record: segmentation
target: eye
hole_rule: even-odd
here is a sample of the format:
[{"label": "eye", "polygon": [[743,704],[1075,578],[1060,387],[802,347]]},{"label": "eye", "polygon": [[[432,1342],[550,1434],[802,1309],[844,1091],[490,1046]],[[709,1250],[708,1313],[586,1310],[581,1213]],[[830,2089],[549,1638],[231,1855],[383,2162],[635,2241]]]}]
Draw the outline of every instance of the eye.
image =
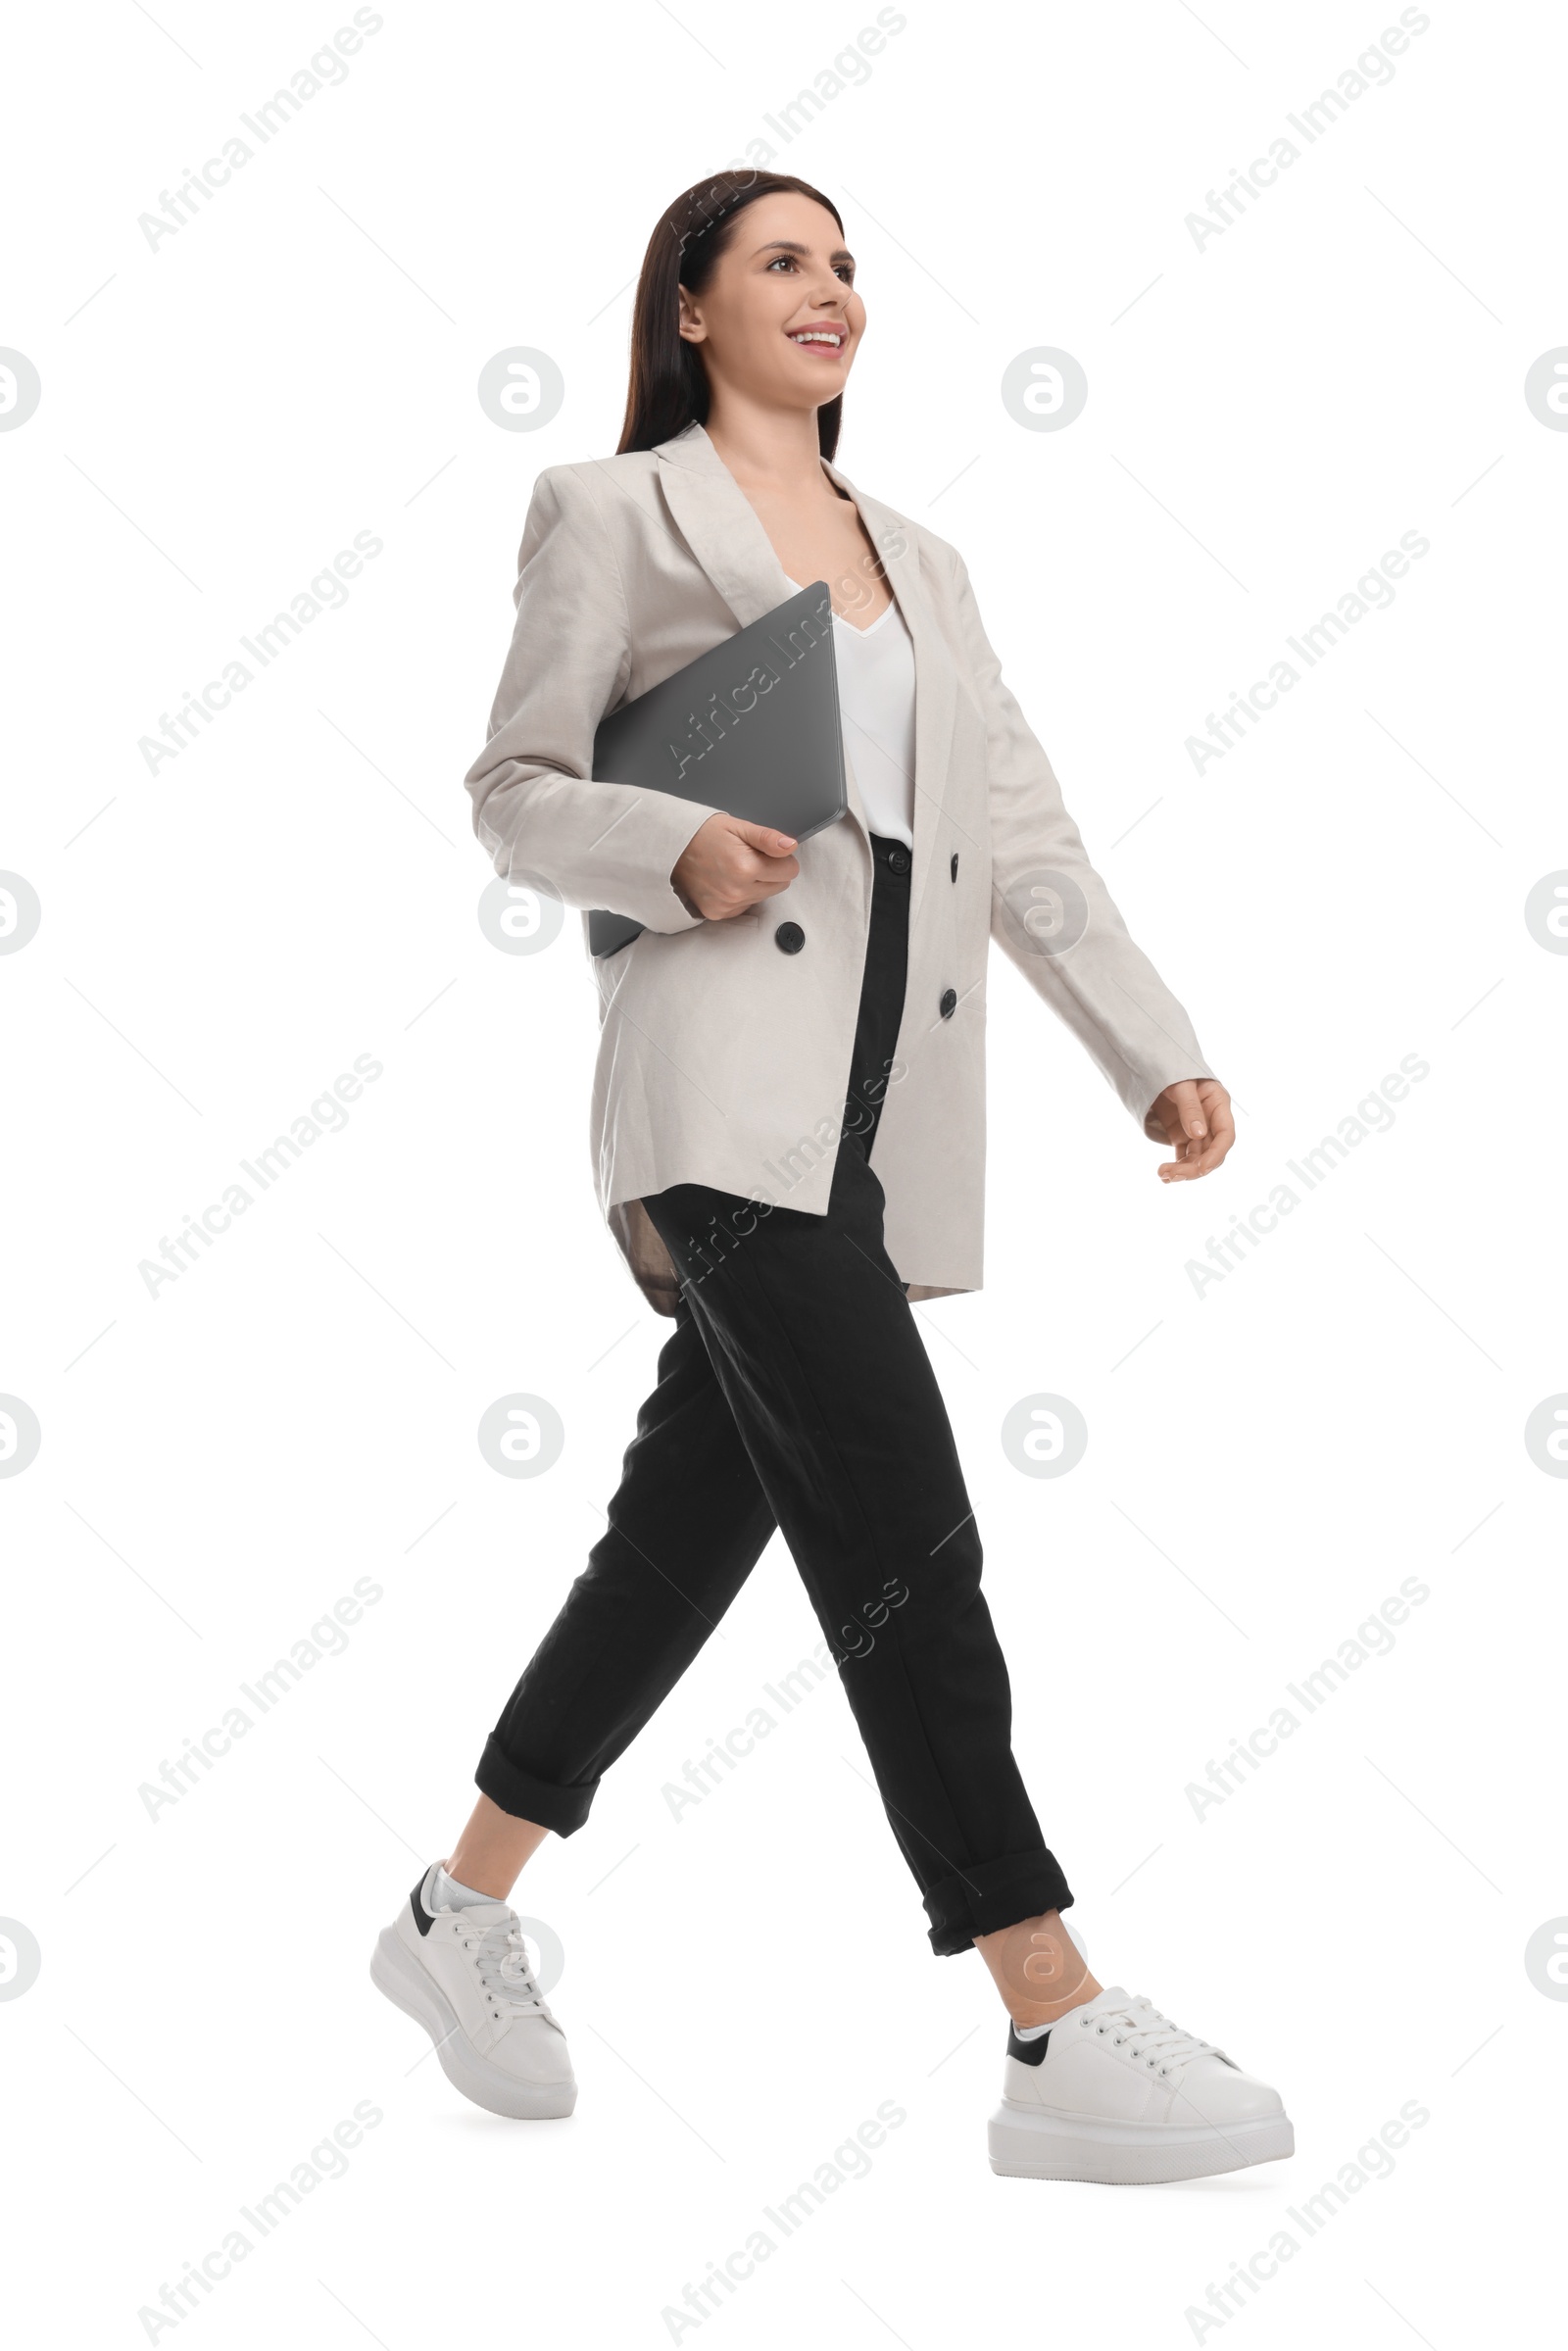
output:
[{"label": "eye", "polygon": [[766,269],[770,270],[782,264],[792,269],[795,265],[795,257],[787,254],[779,254],[774,256],[766,266]]}]

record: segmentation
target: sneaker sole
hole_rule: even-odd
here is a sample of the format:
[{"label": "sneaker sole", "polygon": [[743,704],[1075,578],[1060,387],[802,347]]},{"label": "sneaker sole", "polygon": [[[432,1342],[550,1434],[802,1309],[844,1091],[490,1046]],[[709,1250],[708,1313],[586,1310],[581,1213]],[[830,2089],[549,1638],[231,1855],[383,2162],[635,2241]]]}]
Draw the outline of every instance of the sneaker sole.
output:
[{"label": "sneaker sole", "polygon": [[449,2001],[423,1968],[405,1950],[393,1927],[381,1932],[369,1969],[372,1982],[385,1996],[428,2033],[445,2076],[463,2095],[485,2110],[510,2119],[526,2120],[562,2119],[572,2114],[576,2099],[576,2083],[531,2083],[511,2076],[470,2049]]},{"label": "sneaker sole", "polygon": [[1295,2150],[1294,2128],[1285,2115],[1220,2129],[1155,2130],[1140,2126],[1089,2122],[1021,2107],[1004,2100],[989,2125],[990,2167],[998,2176],[1082,2181],[1100,2184],[1151,2184],[1218,2175],[1292,2156]]}]

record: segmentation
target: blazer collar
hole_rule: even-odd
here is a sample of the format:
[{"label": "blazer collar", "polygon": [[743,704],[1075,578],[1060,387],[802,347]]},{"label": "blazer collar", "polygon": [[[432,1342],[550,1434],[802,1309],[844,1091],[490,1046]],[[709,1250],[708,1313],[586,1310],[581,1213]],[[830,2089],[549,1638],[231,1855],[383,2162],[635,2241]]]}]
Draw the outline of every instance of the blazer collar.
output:
[{"label": "blazer collar", "polygon": [[[700,422],[655,448],[660,483],[672,519],[699,563],[743,627],[760,619],[794,593],[760,518]],[[914,839],[910,916],[916,911],[931,868],[947,778],[955,707],[955,675],[952,661],[928,598],[911,528],[896,512],[858,490],[837,466],[824,458],[820,461],[830,481],[856,504],[911,635],[916,668]],[[853,738],[846,732],[849,810],[867,836],[869,828],[853,772]]]}]

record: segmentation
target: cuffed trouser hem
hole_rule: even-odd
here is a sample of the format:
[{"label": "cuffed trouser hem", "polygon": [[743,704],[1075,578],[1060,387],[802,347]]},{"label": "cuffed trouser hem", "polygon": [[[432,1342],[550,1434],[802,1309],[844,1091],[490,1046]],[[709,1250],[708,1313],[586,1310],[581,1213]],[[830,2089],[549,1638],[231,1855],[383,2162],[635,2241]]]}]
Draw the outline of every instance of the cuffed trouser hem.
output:
[{"label": "cuffed trouser hem", "polygon": [[507,1756],[493,1733],[488,1739],[474,1778],[478,1787],[496,1805],[508,1814],[536,1823],[564,1837],[584,1825],[600,1784],[599,1779],[574,1787],[559,1787],[536,1777]]},{"label": "cuffed trouser hem", "polygon": [[922,1898],[932,1923],[928,1936],[935,1955],[956,1955],[971,1947],[975,1938],[1052,1910],[1066,1910],[1074,1899],[1064,1874],[1053,1853],[1043,1847],[1037,1852],[1009,1856],[966,1869],[937,1883]]}]

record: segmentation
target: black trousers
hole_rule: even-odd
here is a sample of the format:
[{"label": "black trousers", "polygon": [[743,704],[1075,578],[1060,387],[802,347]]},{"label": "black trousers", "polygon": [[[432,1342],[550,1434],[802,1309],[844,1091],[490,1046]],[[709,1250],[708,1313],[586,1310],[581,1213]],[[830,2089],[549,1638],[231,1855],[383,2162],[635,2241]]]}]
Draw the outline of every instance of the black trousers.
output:
[{"label": "black trousers", "polygon": [[1063,1872],[1046,1846],[1011,1751],[1009,1679],[980,1586],[982,1549],[944,1403],[900,1278],[883,1246],[884,1195],[870,1156],[903,1011],[909,913],[909,851],[874,835],[874,901],[844,1127],[826,1218],[684,1183],[644,1202],[682,1278],[681,1300],[601,1537],[490,1736],[475,1779],[500,1808],[568,1836],[585,1821],[601,1777],[652,1716],[718,1623],[777,1527],[785,1534],[863,1739],[890,1824],[919,1887],[939,1956],[966,1950],[974,1937],[1072,1901]]}]

